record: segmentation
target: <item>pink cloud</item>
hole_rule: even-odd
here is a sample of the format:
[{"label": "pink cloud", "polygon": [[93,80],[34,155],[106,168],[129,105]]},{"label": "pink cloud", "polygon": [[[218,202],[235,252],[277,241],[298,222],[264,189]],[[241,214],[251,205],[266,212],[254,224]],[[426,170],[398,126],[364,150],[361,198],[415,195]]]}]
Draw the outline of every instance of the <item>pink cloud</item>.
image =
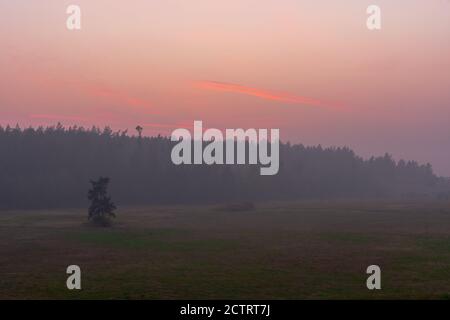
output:
[{"label": "pink cloud", "polygon": [[203,89],[238,93],[253,96],[267,100],[279,101],[290,104],[298,104],[321,107],[327,107],[338,108],[343,107],[336,103],[325,102],[320,100],[291,94],[272,91],[255,88],[244,86],[238,84],[226,83],[214,81],[199,81],[195,82],[196,86]]},{"label": "pink cloud", "polygon": [[180,128],[182,128],[189,129],[193,127],[193,122],[181,121],[183,122],[171,123],[143,123],[142,126],[156,129],[169,130]]},{"label": "pink cloud", "polygon": [[92,96],[101,97],[112,100],[116,103],[121,104],[125,106],[143,108],[147,109],[152,108],[152,103],[147,100],[139,98],[117,90],[113,90],[108,88],[95,86],[89,86],[88,91]]},{"label": "pink cloud", "polygon": [[75,116],[68,116],[52,114],[30,114],[29,117],[33,119],[39,119],[56,120],[60,120],[79,121],[88,121],[91,119]]}]

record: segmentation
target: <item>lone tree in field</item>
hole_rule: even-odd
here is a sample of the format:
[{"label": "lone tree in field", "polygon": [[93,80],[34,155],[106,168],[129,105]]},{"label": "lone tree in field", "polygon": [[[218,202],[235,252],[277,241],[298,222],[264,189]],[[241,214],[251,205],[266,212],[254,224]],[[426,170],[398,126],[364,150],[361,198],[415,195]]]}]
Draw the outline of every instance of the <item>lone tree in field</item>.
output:
[{"label": "lone tree in field", "polygon": [[91,180],[92,188],[88,193],[88,198],[91,202],[89,209],[88,219],[96,225],[101,226],[109,226],[111,222],[111,218],[115,217],[114,211],[116,207],[107,193],[107,190],[110,179],[105,177],[101,177],[96,181]]}]

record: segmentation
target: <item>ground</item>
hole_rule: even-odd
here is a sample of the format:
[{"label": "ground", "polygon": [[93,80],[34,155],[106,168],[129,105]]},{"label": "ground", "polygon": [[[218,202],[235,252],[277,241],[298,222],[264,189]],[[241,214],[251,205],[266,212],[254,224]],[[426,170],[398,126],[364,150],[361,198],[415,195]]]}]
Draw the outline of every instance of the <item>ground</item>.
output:
[{"label": "ground", "polygon": [[[214,206],[170,206],[120,207],[113,228],[96,228],[86,224],[87,210],[72,209],[29,211],[0,211],[0,299],[265,299],[446,299],[450,298],[450,203],[434,202],[405,202],[332,201],[328,202],[309,202],[256,204],[255,210],[238,212],[219,210]],[[82,272],[82,291],[69,291],[66,287],[66,267],[73,264],[80,265]],[[373,264],[380,265],[382,273],[382,291],[369,291],[366,287],[366,267]]]}]

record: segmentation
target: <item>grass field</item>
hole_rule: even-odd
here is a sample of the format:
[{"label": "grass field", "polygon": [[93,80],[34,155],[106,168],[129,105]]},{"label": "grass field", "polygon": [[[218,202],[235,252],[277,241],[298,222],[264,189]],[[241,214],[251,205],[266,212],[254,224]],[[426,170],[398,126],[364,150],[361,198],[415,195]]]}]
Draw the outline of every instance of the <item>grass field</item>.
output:
[{"label": "grass field", "polygon": [[[0,299],[7,299],[243,299],[360,299],[403,298],[450,299],[450,203],[342,202],[258,203],[255,210],[242,212],[228,212],[209,206],[160,206],[119,208],[114,228],[96,228],[86,225],[86,210],[0,211]],[[82,268],[82,291],[69,291],[66,287],[66,267],[73,263]],[[366,287],[366,267],[373,264],[380,265],[382,272],[382,291],[369,291]]]}]

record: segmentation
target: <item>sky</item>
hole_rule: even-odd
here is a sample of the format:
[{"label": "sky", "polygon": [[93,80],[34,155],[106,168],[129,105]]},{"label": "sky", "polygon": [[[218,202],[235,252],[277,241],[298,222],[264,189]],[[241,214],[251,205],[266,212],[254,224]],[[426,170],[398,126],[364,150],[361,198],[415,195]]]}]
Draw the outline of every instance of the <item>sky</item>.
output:
[{"label": "sky", "polygon": [[[347,0],[343,1],[263,0],[172,0],[156,1],[134,0],[0,0],[0,124],[28,126],[53,125],[60,121],[63,125],[102,126],[108,125],[117,130],[129,129],[130,134],[138,124],[144,127],[144,135],[169,134],[176,128],[193,126],[193,120],[201,120],[206,128],[279,128],[281,140],[310,145],[347,146],[363,157],[390,153],[397,159],[412,159],[424,163],[430,162],[437,174],[450,176],[450,0]],[[377,31],[368,31],[366,8],[372,4],[379,5],[382,13],[382,29]],[[71,31],[66,28],[66,9],[71,3],[81,7],[81,30]]]}]

